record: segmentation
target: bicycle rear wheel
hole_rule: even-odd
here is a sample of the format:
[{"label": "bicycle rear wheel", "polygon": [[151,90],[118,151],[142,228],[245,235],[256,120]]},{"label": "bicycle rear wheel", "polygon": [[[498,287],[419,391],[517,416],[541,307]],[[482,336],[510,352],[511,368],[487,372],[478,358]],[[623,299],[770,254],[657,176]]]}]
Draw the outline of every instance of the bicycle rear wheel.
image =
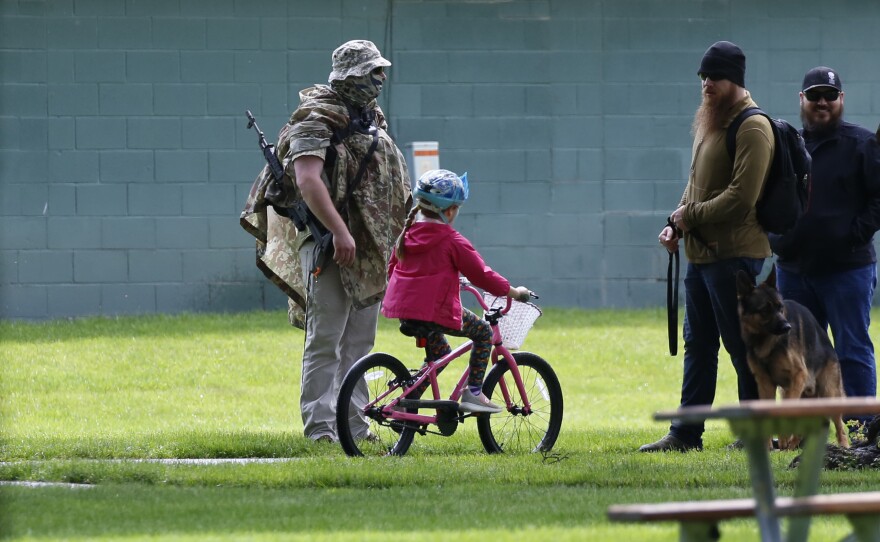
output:
[{"label": "bicycle rear wheel", "polygon": [[546,452],[551,450],[559,436],[563,415],[563,395],[557,376],[548,362],[536,354],[525,352],[517,352],[512,354],[519,369],[531,408],[530,412],[524,413],[522,399],[510,372],[510,368],[506,360],[502,360],[490,370],[484,380],[483,391],[490,399],[497,394],[496,404],[502,404],[501,390],[497,387],[502,377],[511,396],[512,407],[500,413],[477,417],[479,435],[486,451],[490,453],[513,452]]},{"label": "bicycle rear wheel", "polygon": [[[345,376],[338,395],[336,416],[339,441],[348,456],[365,456],[404,455],[409,448],[414,438],[415,430],[382,415],[381,409],[403,393],[405,384],[411,377],[409,370],[397,359],[385,353],[373,353],[356,362]],[[387,393],[380,402],[376,402],[377,398]],[[371,406],[365,409],[365,404]]]}]

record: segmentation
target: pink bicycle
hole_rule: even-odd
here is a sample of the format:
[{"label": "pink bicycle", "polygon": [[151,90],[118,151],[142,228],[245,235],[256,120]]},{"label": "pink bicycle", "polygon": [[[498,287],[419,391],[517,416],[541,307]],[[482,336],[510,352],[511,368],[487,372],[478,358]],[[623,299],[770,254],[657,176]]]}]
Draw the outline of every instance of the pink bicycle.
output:
[{"label": "pink bicycle", "polygon": [[[447,400],[442,399],[437,375],[447,365],[470,351],[472,344],[469,340],[438,360],[424,363],[419,369],[410,370],[399,360],[387,353],[372,353],[359,360],[347,373],[342,383],[337,402],[337,428],[340,443],[348,456],[405,455],[417,434],[451,436],[468,417],[475,417],[482,444],[488,453],[513,452],[549,452],[558,438],[563,418],[563,394],[557,377],[550,364],[534,353],[509,351],[519,347],[540,311],[535,305],[481,293],[462,278],[461,289],[475,296],[493,330],[494,344],[490,357],[491,367],[484,378],[483,393],[506,410],[497,414],[460,413],[458,400],[467,381],[467,367]],[[424,347],[425,340],[417,331],[401,325],[401,333],[416,338],[417,346]],[[423,391],[430,390],[431,399],[422,399]]]}]

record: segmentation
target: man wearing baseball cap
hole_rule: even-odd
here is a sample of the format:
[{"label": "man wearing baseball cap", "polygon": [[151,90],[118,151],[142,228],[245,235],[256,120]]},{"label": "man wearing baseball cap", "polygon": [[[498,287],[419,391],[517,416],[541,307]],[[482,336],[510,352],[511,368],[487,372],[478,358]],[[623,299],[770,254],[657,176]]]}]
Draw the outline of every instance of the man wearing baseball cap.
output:
[{"label": "man wearing baseball cap", "polygon": [[[336,442],[336,400],[342,379],[353,364],[371,351],[376,334],[379,305],[386,289],[386,263],[404,223],[411,201],[410,181],[404,156],[387,132],[386,118],[376,101],[387,78],[385,71],[391,64],[370,40],[352,40],[341,45],[332,52],[329,85],[317,84],[299,92],[300,104],[280,132],[276,152],[286,171],[283,183],[292,201],[303,200],[311,213],[332,236],[332,258],[319,259],[320,247],[308,229],[297,231],[290,219],[269,211],[256,220],[244,215],[257,216],[263,194],[253,189],[242,217],[263,235],[258,237],[258,265],[288,296],[290,324],[304,329],[300,405],[305,437],[318,442]],[[360,429],[360,438],[376,439],[363,418],[352,412],[352,429]],[[317,261],[325,261],[323,267],[316,268]]]},{"label": "man wearing baseball cap", "polygon": [[[718,41],[708,48],[702,57],[697,74],[702,82],[702,102],[696,112],[693,124],[694,141],[689,179],[679,204],[660,233],[658,242],[671,252],[678,250],[679,239],[683,240],[688,263],[685,282],[684,356],[680,406],[710,405],[714,402],[720,346],[725,345],[737,374],[739,400],[758,399],[757,385],[746,360],[746,348],[740,333],[736,285],[737,271],[745,271],[754,281],[770,251],[767,237],[756,218],[755,204],[766,180],[774,150],[774,138],[769,121],[762,115],[753,115],[744,120],[737,131],[735,156],[730,157],[726,144],[727,128],[740,112],[757,105],[744,87],[746,57],[738,46],[728,41]],[[703,424],[685,424],[675,421],[661,440],[639,447],[640,452],[685,451],[702,448]]]},{"label": "man wearing baseball cap", "polygon": [[876,396],[876,369],[873,344],[869,335],[870,313],[877,277],[873,236],[880,227],[880,152],[875,134],[864,128],[843,120],[845,94],[840,73],[831,67],[819,66],[806,72],[799,97],[804,141],[812,159],[812,177],[809,207],[793,231],[783,236],[770,235],[771,245],[777,256],[777,284],[784,297],[798,302],[808,307],[823,327],[830,327],[841,366],[844,388],[848,396]]}]

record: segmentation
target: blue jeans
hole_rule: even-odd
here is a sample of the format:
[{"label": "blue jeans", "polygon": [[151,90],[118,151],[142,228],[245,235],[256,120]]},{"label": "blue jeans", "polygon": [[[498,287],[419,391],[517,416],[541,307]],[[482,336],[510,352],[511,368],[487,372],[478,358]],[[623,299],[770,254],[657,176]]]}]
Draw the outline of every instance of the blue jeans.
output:
[{"label": "blue jeans", "polygon": [[[744,270],[754,279],[761,271],[764,260],[759,258],[731,258],[708,264],[689,264],[684,283],[686,295],[684,329],[684,362],[680,406],[711,405],[715,399],[719,352],[722,342],[731,359],[737,375],[739,401],[758,399],[757,387],[746,358],[746,348],[741,336],[738,309],[736,275],[738,270]],[[690,445],[702,445],[703,423],[689,424],[674,422],[670,428],[670,433]]]},{"label": "blue jeans", "polygon": [[876,368],[873,344],[869,335],[870,313],[877,277],[876,264],[873,263],[859,268],[821,276],[807,276],[777,267],[777,285],[784,298],[793,300],[807,307],[816,318],[822,328],[827,330],[830,325],[835,350],[840,361],[844,389],[847,396],[876,396]]}]

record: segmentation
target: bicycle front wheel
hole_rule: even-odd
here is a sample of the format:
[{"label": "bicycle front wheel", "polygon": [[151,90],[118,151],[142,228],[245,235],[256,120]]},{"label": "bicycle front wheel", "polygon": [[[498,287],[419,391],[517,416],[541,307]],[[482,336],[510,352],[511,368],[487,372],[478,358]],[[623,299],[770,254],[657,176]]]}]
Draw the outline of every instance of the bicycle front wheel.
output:
[{"label": "bicycle front wheel", "polygon": [[382,415],[382,408],[401,395],[410,376],[410,372],[401,361],[385,353],[372,353],[356,362],[345,376],[338,395],[336,416],[339,441],[348,456],[366,456],[405,455],[414,438],[415,430]]},{"label": "bicycle front wheel", "polygon": [[512,353],[519,370],[531,409],[527,413],[523,408],[525,403],[519,392],[506,360],[502,360],[491,369],[484,380],[483,391],[490,400],[495,395],[497,405],[504,402],[498,383],[503,380],[511,397],[512,406],[497,414],[478,416],[478,431],[485,449],[490,453],[513,452],[546,452],[551,450],[559,436],[563,415],[563,395],[557,376],[548,362],[536,354],[525,352]]}]

